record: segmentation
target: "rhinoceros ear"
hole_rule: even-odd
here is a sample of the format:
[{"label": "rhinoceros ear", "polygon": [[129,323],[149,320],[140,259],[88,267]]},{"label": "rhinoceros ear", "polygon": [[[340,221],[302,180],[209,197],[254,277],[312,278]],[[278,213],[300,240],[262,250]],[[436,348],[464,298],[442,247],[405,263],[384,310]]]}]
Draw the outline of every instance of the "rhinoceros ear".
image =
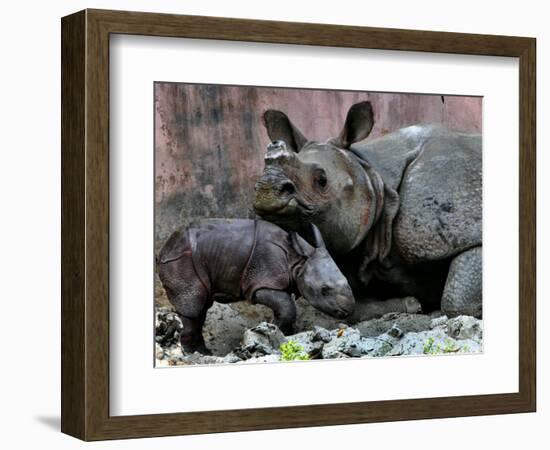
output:
[{"label": "rhinoceros ear", "polygon": [[156,259],[157,263],[163,264],[179,259],[185,252],[189,250],[189,245],[186,237],[186,233],[183,233],[179,231],[175,231],[168,239],[160,251],[160,252]]},{"label": "rhinoceros ear", "polygon": [[272,142],[273,141],[282,140],[292,149],[297,152],[306,144],[307,140],[297,128],[292,123],[287,116],[287,115],[280,111],[274,110],[267,110],[263,116],[264,124],[267,130],[268,135]]},{"label": "rhinoceros ear", "polygon": [[353,105],[349,110],[346,119],[345,124],[339,136],[331,141],[340,148],[349,148],[351,144],[365,139],[370,133],[374,124],[374,117],[371,102],[365,101]]},{"label": "rhinoceros ear", "polygon": [[303,256],[310,257],[316,249],[312,246],[296,232],[291,232],[290,235],[292,246],[297,253]]}]

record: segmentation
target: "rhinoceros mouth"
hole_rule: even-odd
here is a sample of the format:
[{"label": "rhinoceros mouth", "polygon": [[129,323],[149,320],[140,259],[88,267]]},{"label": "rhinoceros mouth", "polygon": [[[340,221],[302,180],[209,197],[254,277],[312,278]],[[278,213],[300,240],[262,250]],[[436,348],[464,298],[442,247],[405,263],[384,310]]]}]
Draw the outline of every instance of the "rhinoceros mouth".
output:
[{"label": "rhinoceros mouth", "polygon": [[353,308],[349,309],[341,307],[333,307],[321,306],[317,306],[318,310],[319,309],[326,314],[337,319],[344,319],[348,317],[352,313],[353,309]]},{"label": "rhinoceros mouth", "polygon": [[261,203],[256,201],[253,206],[255,211],[260,214],[270,212],[278,212],[282,210],[288,206],[292,199],[291,197],[286,199],[280,200],[276,202],[272,202],[268,204]]},{"label": "rhinoceros mouth", "polygon": [[255,212],[262,217],[268,220],[271,218],[274,219],[285,217],[299,217],[304,218],[311,217],[314,212],[313,208],[302,201],[296,196],[291,196],[277,202],[273,202],[269,204],[255,203],[254,208]]},{"label": "rhinoceros mouth", "polygon": [[304,201],[296,190],[296,186],[289,180],[285,178],[283,179],[278,179],[276,183],[269,181],[259,181],[256,186],[256,194],[253,206],[255,211],[260,215],[264,213],[287,214],[303,213],[308,214],[312,212],[313,208]]}]

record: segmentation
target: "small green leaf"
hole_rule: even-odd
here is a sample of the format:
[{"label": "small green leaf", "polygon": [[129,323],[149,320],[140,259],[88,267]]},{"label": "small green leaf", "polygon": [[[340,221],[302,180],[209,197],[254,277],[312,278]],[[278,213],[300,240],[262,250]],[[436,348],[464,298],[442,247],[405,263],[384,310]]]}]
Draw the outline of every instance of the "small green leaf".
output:
[{"label": "small green leaf", "polygon": [[305,360],[309,360],[310,356],[305,352],[302,346],[293,340],[290,340],[280,345],[281,357],[282,361]]}]

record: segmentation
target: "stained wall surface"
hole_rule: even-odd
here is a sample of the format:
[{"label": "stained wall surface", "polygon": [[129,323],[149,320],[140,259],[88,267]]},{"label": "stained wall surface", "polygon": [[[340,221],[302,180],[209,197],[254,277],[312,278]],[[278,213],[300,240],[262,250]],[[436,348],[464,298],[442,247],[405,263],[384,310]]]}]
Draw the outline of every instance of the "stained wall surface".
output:
[{"label": "stained wall surface", "polygon": [[192,85],[180,83],[155,83],[155,175],[156,241],[157,249],[175,228],[199,217],[253,217],[252,204],[254,185],[263,170],[263,158],[269,139],[262,123],[262,114],[267,108],[284,111],[308,139],[324,141],[339,134],[350,105],[368,99],[374,107],[375,124],[368,140],[383,135],[402,127],[418,123],[442,123],[452,128],[473,132],[481,132],[482,120],[482,99],[478,97],[292,89],[206,85]]}]

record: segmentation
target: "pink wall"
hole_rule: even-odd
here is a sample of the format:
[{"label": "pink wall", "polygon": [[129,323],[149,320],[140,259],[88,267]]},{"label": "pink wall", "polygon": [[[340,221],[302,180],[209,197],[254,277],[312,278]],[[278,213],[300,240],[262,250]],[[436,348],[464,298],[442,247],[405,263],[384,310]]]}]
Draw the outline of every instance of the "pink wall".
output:
[{"label": "pink wall", "polygon": [[265,109],[279,109],[286,113],[308,139],[325,140],[338,134],[350,105],[367,99],[371,101],[375,114],[375,125],[369,139],[415,123],[443,123],[453,128],[475,132],[481,132],[482,99],[478,97],[460,97],[433,95],[372,93],[366,92],[334,91],[204,85],[192,85],[176,83],[156,83],[155,88],[155,189],[157,238],[163,240],[174,227],[198,216],[212,217],[216,216],[239,217],[250,216],[254,185],[263,169],[263,158],[269,139],[260,120]]}]

